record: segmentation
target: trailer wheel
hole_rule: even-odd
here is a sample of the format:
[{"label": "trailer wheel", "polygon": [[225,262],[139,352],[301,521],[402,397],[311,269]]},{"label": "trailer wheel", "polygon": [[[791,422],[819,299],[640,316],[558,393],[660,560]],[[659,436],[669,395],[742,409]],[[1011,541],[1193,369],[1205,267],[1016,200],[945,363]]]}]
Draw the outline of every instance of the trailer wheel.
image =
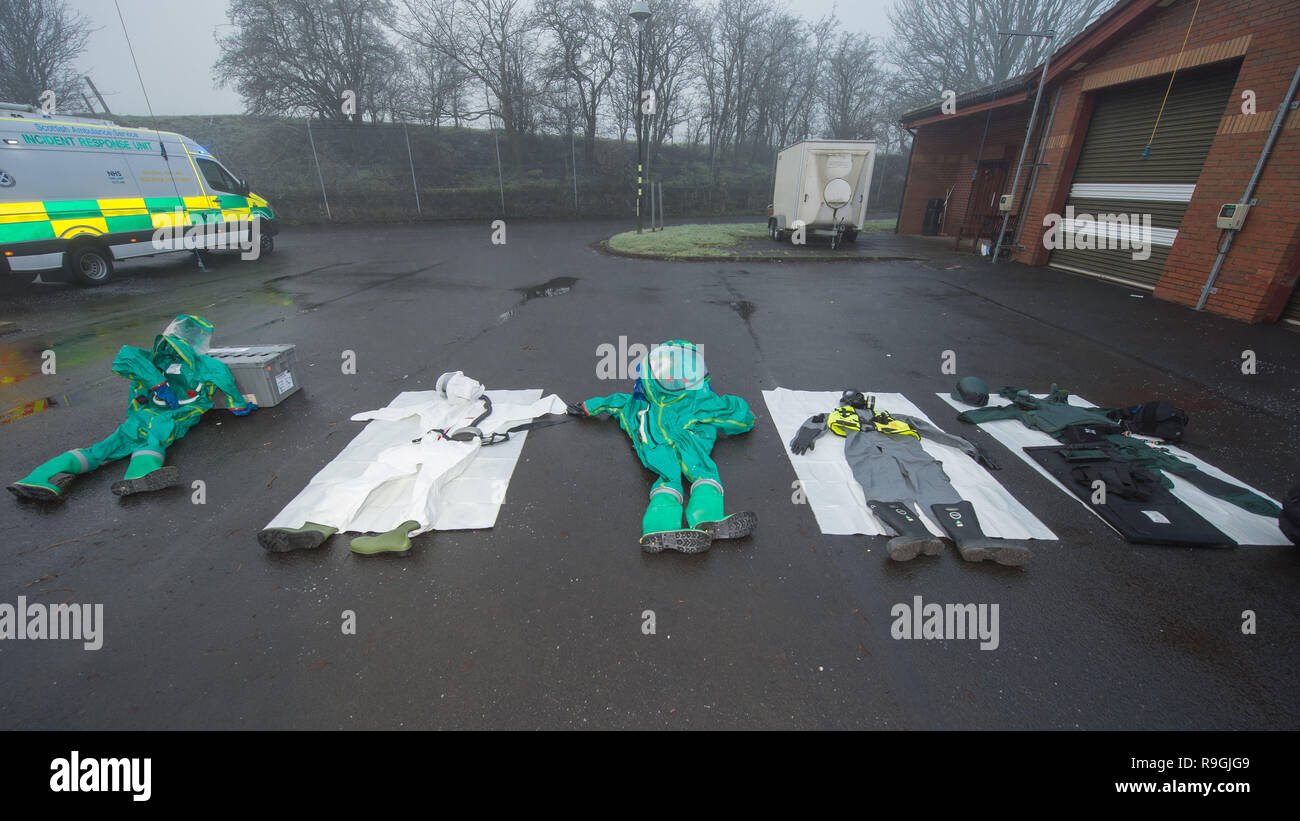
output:
[{"label": "trailer wheel", "polygon": [[845,233],[845,240],[850,243],[856,243],[858,236],[858,231],[849,229]]},{"label": "trailer wheel", "polygon": [[92,287],[105,284],[113,278],[114,271],[111,255],[103,248],[93,245],[81,245],[66,254],[66,270],[74,284],[84,287]]},{"label": "trailer wheel", "polygon": [[769,219],[768,224],[768,228],[769,238],[775,241],[780,241],[780,233],[777,227],[777,221],[774,219]]}]

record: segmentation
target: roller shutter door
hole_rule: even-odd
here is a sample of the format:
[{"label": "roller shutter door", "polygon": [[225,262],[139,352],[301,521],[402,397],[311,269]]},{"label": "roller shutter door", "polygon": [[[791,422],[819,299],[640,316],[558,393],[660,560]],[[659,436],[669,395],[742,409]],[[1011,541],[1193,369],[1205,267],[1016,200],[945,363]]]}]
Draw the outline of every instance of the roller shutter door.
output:
[{"label": "roller shutter door", "polygon": [[[1049,265],[1153,290],[1159,278],[1232,92],[1239,62],[1177,73],[1148,157],[1142,157],[1170,80],[1168,75],[1099,91],[1068,196],[1057,245],[1049,257]],[[1150,215],[1151,237],[1148,259],[1134,259],[1133,241],[1142,242],[1146,214]],[[1066,220],[1072,205],[1076,219]],[[1195,226],[1195,230],[1215,230],[1211,226]],[[1060,241],[1076,246],[1062,249]]]},{"label": "roller shutter door", "polygon": [[1300,283],[1297,284],[1291,296],[1282,313],[1281,318],[1289,323],[1300,324]]}]

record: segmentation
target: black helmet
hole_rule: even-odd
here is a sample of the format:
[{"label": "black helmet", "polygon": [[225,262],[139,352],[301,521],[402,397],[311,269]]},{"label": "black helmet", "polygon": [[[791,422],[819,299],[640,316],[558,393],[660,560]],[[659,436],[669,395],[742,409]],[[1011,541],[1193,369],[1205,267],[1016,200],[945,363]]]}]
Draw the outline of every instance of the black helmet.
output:
[{"label": "black helmet", "polygon": [[965,377],[960,380],[951,393],[952,398],[966,404],[982,407],[988,403],[989,393],[987,384],[977,377]]},{"label": "black helmet", "polygon": [[847,389],[843,393],[840,400],[840,405],[852,407],[858,409],[867,409],[872,406],[861,392]]}]

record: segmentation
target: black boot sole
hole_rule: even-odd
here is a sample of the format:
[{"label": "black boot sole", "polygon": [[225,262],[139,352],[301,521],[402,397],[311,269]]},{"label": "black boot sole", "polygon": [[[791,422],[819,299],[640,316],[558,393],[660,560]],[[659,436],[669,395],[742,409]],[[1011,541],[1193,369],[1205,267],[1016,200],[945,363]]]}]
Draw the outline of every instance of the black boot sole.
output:
[{"label": "black boot sole", "polygon": [[42,487],[17,484],[7,486],[8,490],[16,496],[19,500],[40,502],[48,504],[62,502],[64,498],[61,493]]},{"label": "black boot sole", "polygon": [[757,527],[757,515],[752,512],[740,512],[715,522],[702,522],[696,525],[696,529],[706,532],[713,540],[736,539],[743,538],[750,535]]},{"label": "black boot sole", "polygon": [[133,479],[124,479],[114,483],[111,488],[112,492],[118,496],[127,496],[142,492],[151,492],[179,485],[181,481],[178,468],[174,466],[163,466],[141,477]]},{"label": "black boot sole", "polygon": [[666,549],[689,554],[701,553],[708,550],[711,545],[712,539],[709,534],[701,530],[684,530],[649,534],[641,537],[640,544],[643,551],[647,553],[659,553]]},{"label": "black boot sole", "polygon": [[922,554],[927,555],[937,555],[943,550],[944,544],[940,537],[901,536],[891,537],[887,545],[887,550],[891,560],[900,562],[909,561]]},{"label": "black boot sole", "polygon": [[259,544],[268,552],[280,553],[303,549],[319,548],[329,537],[315,531],[295,531],[279,529],[268,529],[259,532],[257,536]]},{"label": "black boot sole", "polygon": [[1027,546],[1017,544],[999,545],[994,539],[972,545],[958,545],[958,551],[964,561],[979,562],[989,559],[1000,565],[1009,566],[1022,566],[1028,563],[1032,558],[1032,553]]}]

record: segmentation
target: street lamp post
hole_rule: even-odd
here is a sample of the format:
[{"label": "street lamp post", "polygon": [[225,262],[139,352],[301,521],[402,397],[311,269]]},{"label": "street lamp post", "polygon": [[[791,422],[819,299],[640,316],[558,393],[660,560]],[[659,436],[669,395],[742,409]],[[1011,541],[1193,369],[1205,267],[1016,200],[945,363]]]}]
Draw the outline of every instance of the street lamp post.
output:
[{"label": "street lamp post", "polygon": [[648,4],[645,0],[636,0],[630,11],[630,16],[636,21],[638,28],[637,59],[637,83],[635,99],[636,110],[638,163],[637,164],[637,198],[636,202],[637,220],[637,233],[641,234],[643,230],[643,169],[646,161],[645,154],[646,143],[642,104],[643,38],[645,26],[652,14]]}]

